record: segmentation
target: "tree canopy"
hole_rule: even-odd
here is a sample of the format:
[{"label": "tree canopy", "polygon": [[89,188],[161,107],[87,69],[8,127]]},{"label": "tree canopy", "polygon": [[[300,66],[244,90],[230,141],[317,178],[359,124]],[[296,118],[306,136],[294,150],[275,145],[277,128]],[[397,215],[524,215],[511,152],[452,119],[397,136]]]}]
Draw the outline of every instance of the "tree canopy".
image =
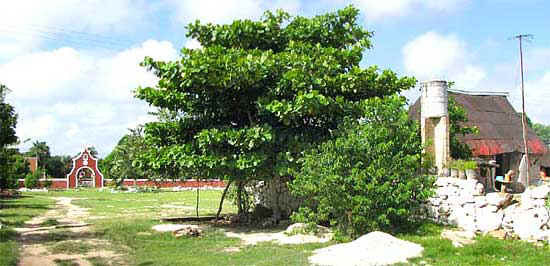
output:
[{"label": "tree canopy", "polygon": [[422,153],[423,147],[419,133],[419,126],[417,122],[409,119],[405,106],[405,97],[392,96],[370,99],[365,109],[365,117],[360,122],[352,120],[342,126],[338,131],[338,137],[327,141],[310,151],[300,160],[303,166],[290,185],[292,193],[304,201],[299,211],[294,213],[292,219],[297,222],[328,224],[334,227],[337,236],[356,237],[375,230],[391,231],[409,225],[410,218],[416,209],[432,195],[433,179],[420,173],[423,166]]},{"label": "tree canopy", "polygon": [[[339,11],[309,18],[300,16],[292,17],[283,11],[265,12],[261,20],[237,20],[228,25],[203,24],[198,21],[187,26],[187,37],[197,39],[203,47],[199,49],[182,49],[180,60],[167,62],[146,58],[142,64],[158,76],[160,82],[154,87],[137,88],[136,96],[154,106],[177,114],[174,119],[150,123],[145,126],[145,137],[150,148],[139,159],[141,167],[161,172],[176,169],[188,176],[224,178],[232,180],[241,188],[247,180],[289,176],[298,166],[296,160],[302,156],[304,151],[332,137],[333,133],[344,120],[362,118],[367,98],[390,95],[411,88],[416,82],[414,78],[400,78],[390,70],[380,70],[375,66],[363,68],[359,65],[366,49],[370,49],[372,33],[357,25],[358,10],[350,6]],[[239,204],[239,213],[243,211]]]},{"label": "tree canopy", "polygon": [[531,127],[535,132],[538,137],[546,144],[550,144],[550,126],[538,123],[534,123]]},{"label": "tree canopy", "polygon": [[13,165],[15,161],[14,155],[17,153],[16,149],[9,146],[17,143],[18,139],[16,135],[17,113],[16,115],[14,107],[4,101],[4,96],[8,88],[1,84],[0,85],[0,189],[12,187],[15,179],[13,175]]},{"label": "tree canopy", "polygon": [[115,180],[116,184],[121,186],[123,179],[136,179],[147,178],[146,172],[139,168],[133,165],[140,153],[142,153],[145,149],[145,143],[143,135],[143,127],[138,127],[138,128],[130,130],[130,133],[123,136],[110,154],[100,161],[99,165],[103,174],[104,174],[106,178]]}]

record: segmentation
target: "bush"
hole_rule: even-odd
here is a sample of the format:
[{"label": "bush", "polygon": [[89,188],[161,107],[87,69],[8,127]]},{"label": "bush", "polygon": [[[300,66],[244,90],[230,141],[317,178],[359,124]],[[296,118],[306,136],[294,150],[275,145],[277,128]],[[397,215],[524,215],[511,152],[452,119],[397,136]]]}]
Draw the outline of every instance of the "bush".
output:
[{"label": "bush", "polygon": [[415,207],[432,195],[433,178],[421,175],[422,161],[422,147],[417,123],[408,119],[404,106],[405,100],[400,97],[395,96],[384,99],[370,99],[365,105],[365,118],[361,123],[351,122],[339,130],[338,137],[321,145],[316,149],[306,154],[302,160],[302,168],[290,186],[295,195],[304,199],[306,204],[291,217],[297,222],[327,224],[333,227],[338,237],[357,237],[365,233],[375,230],[391,231],[407,224]]},{"label": "bush", "polygon": [[37,188],[39,185],[39,177],[36,176],[36,174],[30,173],[26,175],[24,181],[24,186],[27,188]]},{"label": "bush", "polygon": [[40,185],[39,181],[42,175],[43,171],[43,170],[39,168],[37,169],[36,169],[34,173],[28,173],[25,177],[24,184],[26,188],[38,188]]}]

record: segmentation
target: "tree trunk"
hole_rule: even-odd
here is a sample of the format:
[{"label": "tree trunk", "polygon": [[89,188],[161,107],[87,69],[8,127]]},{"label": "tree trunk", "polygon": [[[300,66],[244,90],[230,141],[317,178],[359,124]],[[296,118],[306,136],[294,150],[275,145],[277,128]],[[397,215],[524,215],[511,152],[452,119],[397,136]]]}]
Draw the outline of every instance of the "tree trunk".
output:
[{"label": "tree trunk", "polygon": [[218,210],[216,214],[216,222],[219,218],[219,216],[221,212],[223,207],[223,203],[227,192],[232,182],[232,180],[229,180],[224,190],[220,201]]},{"label": "tree trunk", "polygon": [[200,179],[197,179],[198,183],[196,194],[197,198],[196,196],[196,216],[199,217],[199,202],[200,196],[199,198],[200,188]]},{"label": "tree trunk", "polygon": [[243,210],[242,205],[242,181],[238,181],[237,186],[237,199],[238,215],[239,219],[242,218],[242,214]]}]

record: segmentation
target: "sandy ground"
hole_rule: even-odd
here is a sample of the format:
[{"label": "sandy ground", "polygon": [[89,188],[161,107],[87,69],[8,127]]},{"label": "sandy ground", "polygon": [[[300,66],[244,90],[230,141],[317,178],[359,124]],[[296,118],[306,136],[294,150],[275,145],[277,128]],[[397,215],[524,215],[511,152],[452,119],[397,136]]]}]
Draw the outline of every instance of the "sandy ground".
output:
[{"label": "sandy ground", "polygon": [[333,235],[326,235],[319,237],[320,236],[302,234],[288,235],[283,232],[267,233],[229,232],[224,233],[228,237],[236,237],[241,239],[244,245],[254,245],[260,242],[273,241],[278,244],[282,245],[287,244],[294,244],[317,243],[324,243],[330,241]]},{"label": "sandy ground", "polygon": [[[35,217],[26,223],[24,227],[14,229],[20,234],[18,240],[22,245],[19,265],[24,266],[30,266],[34,265],[45,266],[56,265],[55,260],[69,260],[75,265],[93,265],[86,259],[92,257],[103,259],[115,265],[125,264],[123,255],[103,248],[113,246],[107,241],[94,238],[90,231],[90,226],[84,222],[91,217],[90,216],[87,209],[72,204],[72,198],[62,197],[58,197],[55,208],[51,209],[41,216]],[[70,245],[78,244],[95,247],[91,251],[81,254],[71,254],[70,252],[52,253],[49,247],[55,245],[64,243]],[[41,227],[41,224],[50,219],[55,219],[59,224],[56,226],[47,226]],[[52,241],[62,229],[64,237],[62,241]],[[58,229],[58,228],[67,226],[67,228]]]}]

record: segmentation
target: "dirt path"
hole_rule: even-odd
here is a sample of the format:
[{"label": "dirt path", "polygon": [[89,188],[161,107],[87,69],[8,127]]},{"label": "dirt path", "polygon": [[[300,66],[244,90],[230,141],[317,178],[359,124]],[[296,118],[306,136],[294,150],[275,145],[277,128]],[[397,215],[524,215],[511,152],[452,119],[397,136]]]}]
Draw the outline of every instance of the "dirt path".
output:
[{"label": "dirt path", "polygon": [[87,209],[72,204],[73,198],[61,197],[56,197],[56,206],[52,209],[47,211],[44,215],[36,217],[25,223],[25,227],[15,229],[19,234],[18,240],[22,245],[19,265],[23,266],[32,265],[48,266],[63,263],[70,265],[92,265],[92,263],[106,265],[121,265],[126,264],[123,255],[113,251],[113,245],[108,241],[102,240],[95,238],[91,231],[91,225],[84,222],[90,217]]}]

